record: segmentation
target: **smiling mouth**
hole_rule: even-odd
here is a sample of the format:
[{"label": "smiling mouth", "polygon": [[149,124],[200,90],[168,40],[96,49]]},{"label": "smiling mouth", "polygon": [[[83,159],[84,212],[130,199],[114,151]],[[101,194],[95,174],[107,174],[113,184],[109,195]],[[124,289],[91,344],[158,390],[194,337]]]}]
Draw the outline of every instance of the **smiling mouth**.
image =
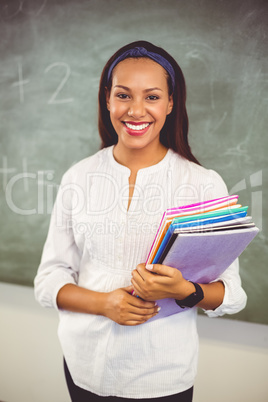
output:
[{"label": "smiling mouth", "polygon": [[139,131],[146,129],[151,123],[145,123],[139,124],[141,123],[132,124],[127,122],[123,122],[126,127],[130,129],[130,130]]}]

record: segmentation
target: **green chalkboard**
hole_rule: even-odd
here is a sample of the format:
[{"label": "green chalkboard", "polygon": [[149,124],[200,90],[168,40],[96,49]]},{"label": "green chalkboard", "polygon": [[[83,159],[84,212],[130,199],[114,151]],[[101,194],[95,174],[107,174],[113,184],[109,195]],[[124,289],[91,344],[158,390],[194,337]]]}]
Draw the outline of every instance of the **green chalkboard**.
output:
[{"label": "green chalkboard", "polygon": [[267,122],[267,32],[268,6],[266,1],[254,0],[132,0],[3,0],[0,4],[0,187],[1,218],[0,227],[0,281],[32,286],[47,232],[51,210],[62,174],[75,162],[96,152],[100,145],[97,129],[97,100],[98,84],[102,68],[107,60],[118,48],[131,41],[144,39],[163,47],[175,57],[184,71],[188,90],[188,107],[190,122],[190,142],[194,153],[204,166],[214,169],[222,175],[232,193],[239,193],[242,204],[250,206],[249,210],[261,231],[241,257],[241,276],[248,295],[248,307],[234,318],[268,324],[268,277],[266,270],[268,257],[267,236],[267,163],[268,137],[266,132]]}]

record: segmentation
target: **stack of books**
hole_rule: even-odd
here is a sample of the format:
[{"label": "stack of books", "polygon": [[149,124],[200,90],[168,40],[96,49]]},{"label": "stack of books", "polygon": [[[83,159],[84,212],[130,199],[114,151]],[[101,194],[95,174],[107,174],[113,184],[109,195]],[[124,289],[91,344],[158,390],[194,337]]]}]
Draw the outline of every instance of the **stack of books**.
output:
[{"label": "stack of books", "polygon": [[[251,217],[246,215],[248,208],[238,204],[238,196],[234,195],[211,200],[166,210],[163,216],[146,262],[148,264],[162,264],[179,269],[185,279],[203,284],[216,280],[244,250],[257,234],[259,230],[255,225]],[[158,315],[151,320],[174,314],[183,311],[172,299],[164,299],[157,302],[161,309]]]}]

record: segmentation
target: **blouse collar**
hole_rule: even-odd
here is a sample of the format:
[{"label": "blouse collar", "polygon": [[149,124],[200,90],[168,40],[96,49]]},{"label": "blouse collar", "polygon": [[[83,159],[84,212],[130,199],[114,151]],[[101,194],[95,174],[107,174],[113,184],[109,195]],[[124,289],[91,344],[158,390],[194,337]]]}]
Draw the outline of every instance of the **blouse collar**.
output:
[{"label": "blouse collar", "polygon": [[[139,174],[151,174],[156,172],[164,168],[169,162],[171,158],[173,151],[169,148],[166,154],[163,159],[156,164],[138,170]],[[129,168],[123,165],[116,161],[113,154],[114,146],[114,145],[107,148],[107,153],[108,159],[112,166],[123,173],[123,174],[127,174],[129,176],[131,172]]]}]

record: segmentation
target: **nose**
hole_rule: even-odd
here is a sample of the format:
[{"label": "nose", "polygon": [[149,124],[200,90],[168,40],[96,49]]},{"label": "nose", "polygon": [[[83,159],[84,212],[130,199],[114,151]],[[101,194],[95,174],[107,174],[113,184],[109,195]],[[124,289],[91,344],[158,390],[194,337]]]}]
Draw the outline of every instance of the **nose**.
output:
[{"label": "nose", "polygon": [[146,112],[145,110],[145,106],[143,100],[133,100],[129,106],[128,112],[128,116],[132,117],[137,119],[145,116]]}]

